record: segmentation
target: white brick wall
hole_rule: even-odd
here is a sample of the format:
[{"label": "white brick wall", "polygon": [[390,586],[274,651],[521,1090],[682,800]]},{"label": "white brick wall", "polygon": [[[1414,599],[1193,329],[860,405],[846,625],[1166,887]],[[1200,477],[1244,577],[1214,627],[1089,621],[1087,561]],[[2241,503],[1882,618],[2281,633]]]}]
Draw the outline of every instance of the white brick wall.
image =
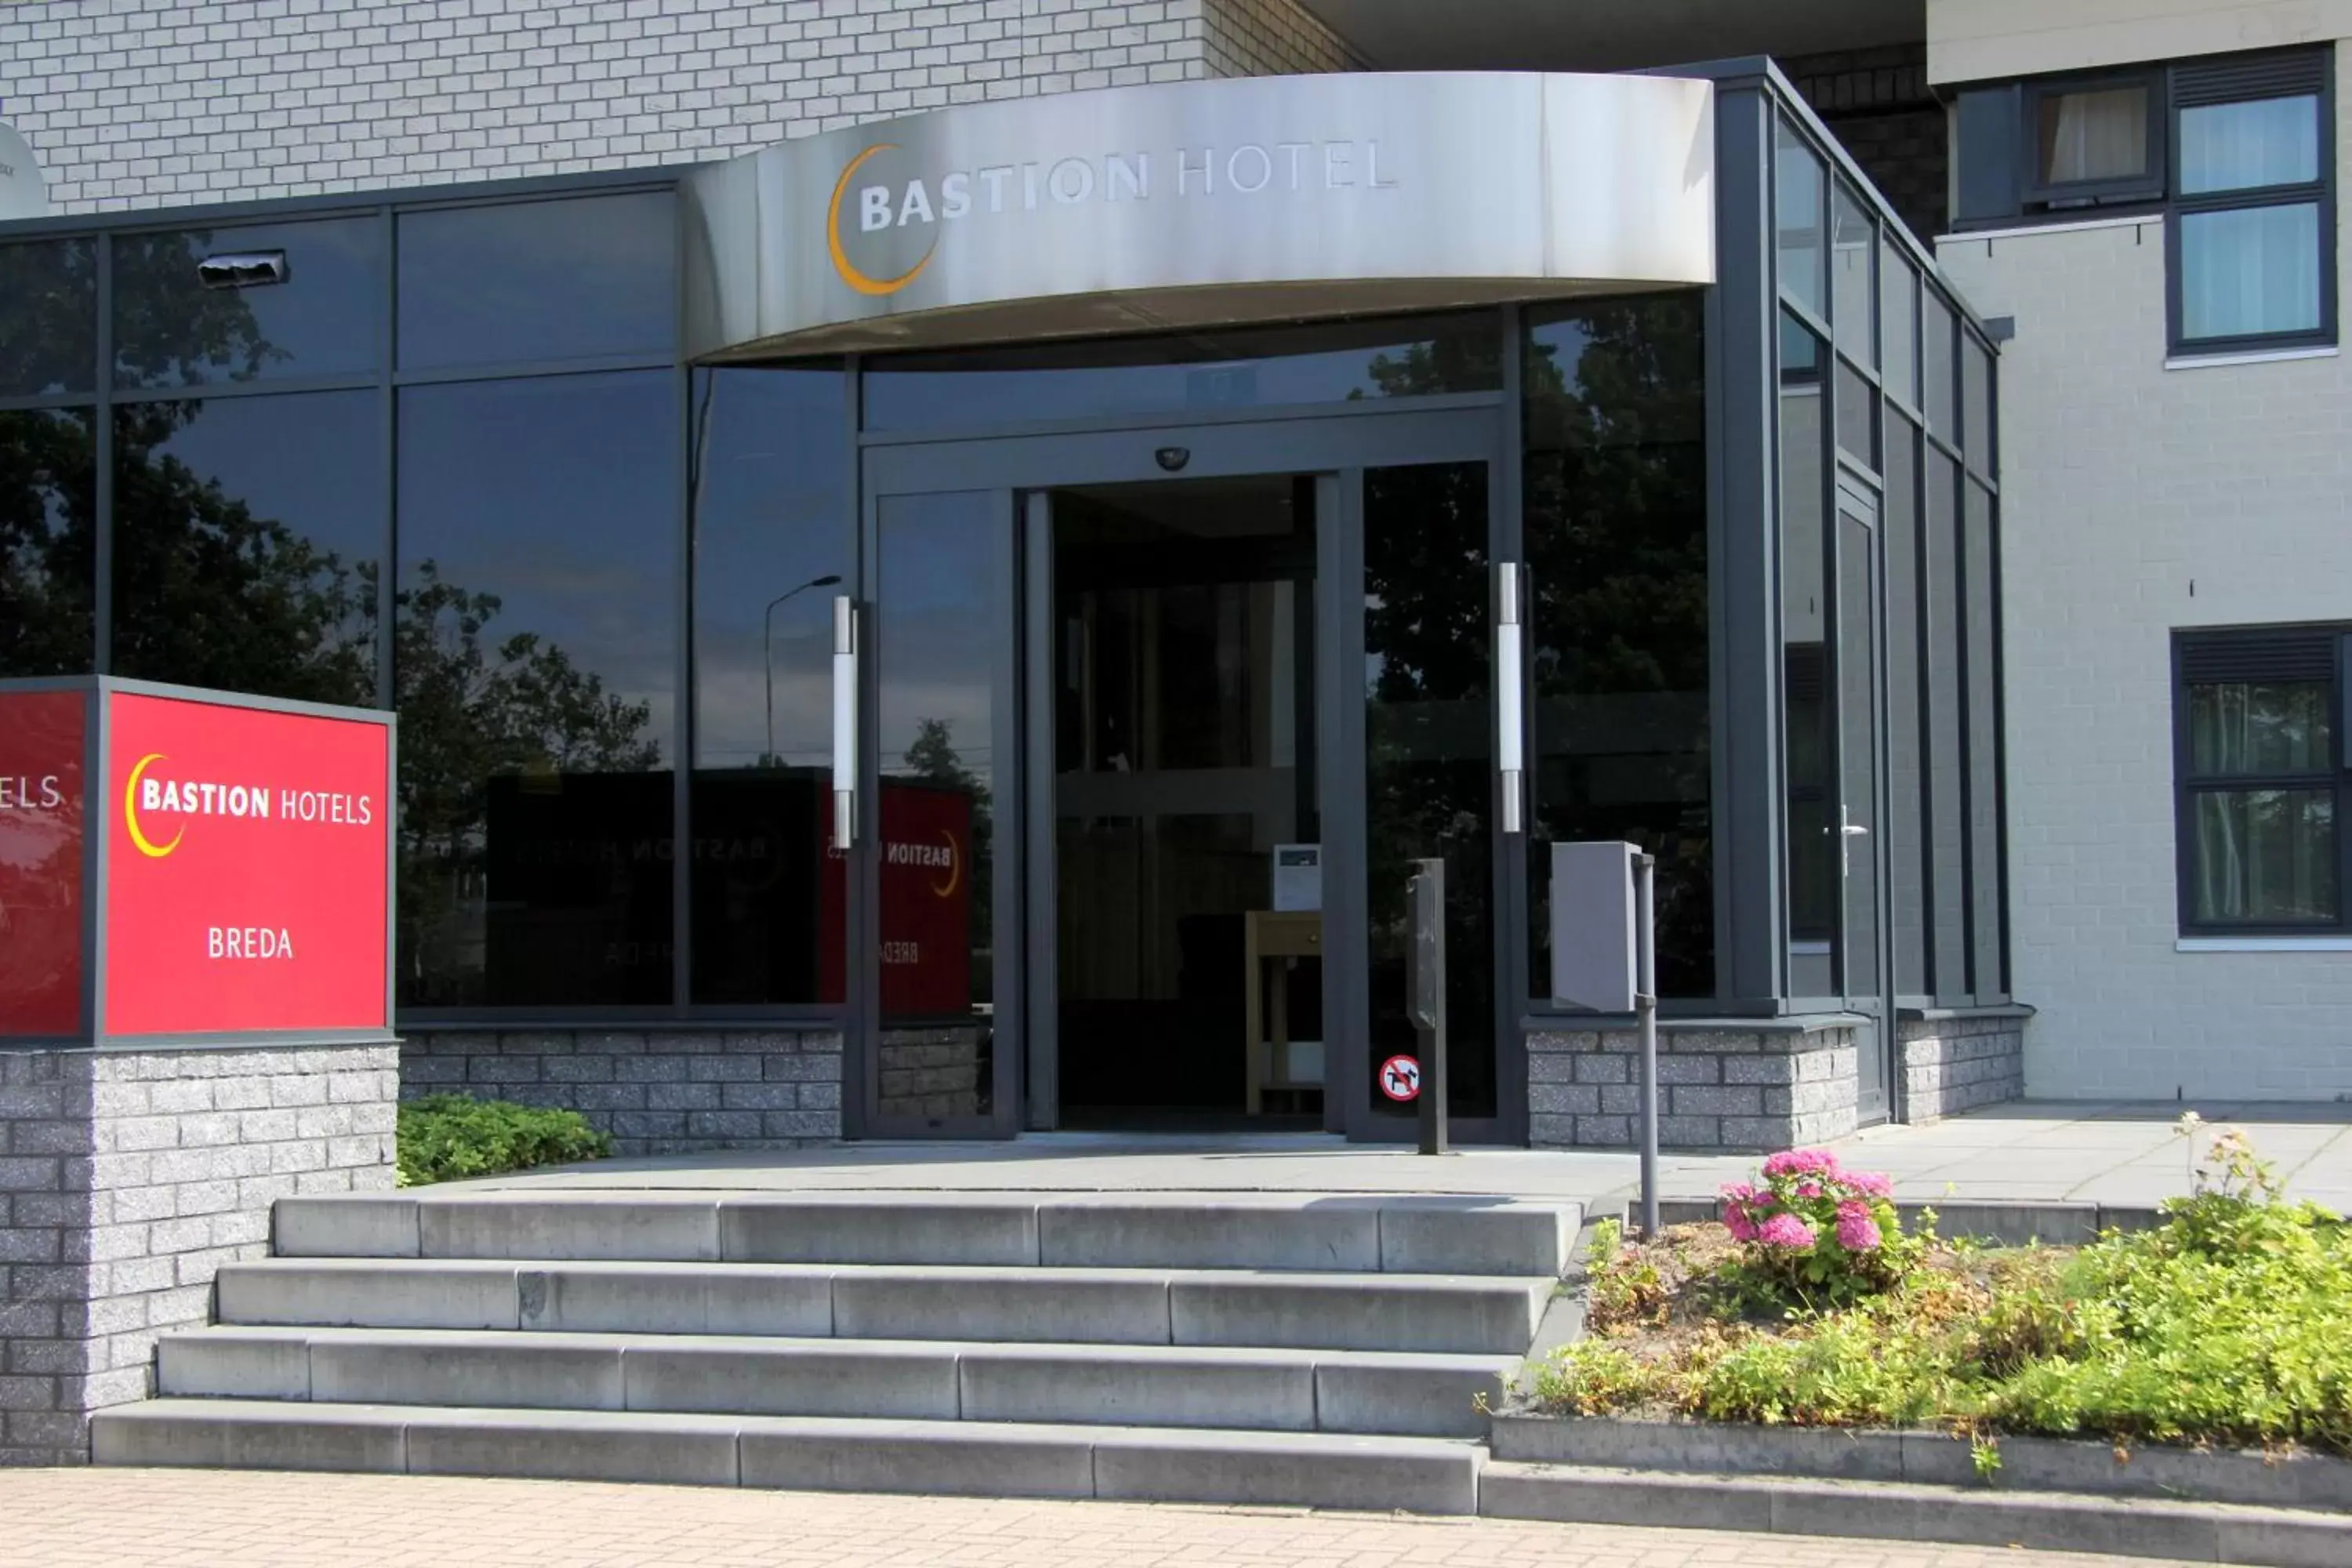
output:
[{"label": "white brick wall", "polygon": [[[2337,357],[2166,371],[2165,237],[2157,219],[2122,226],[1940,244],[1942,263],[1981,311],[2017,318],[2001,365],[2011,827],[2016,995],[2041,1009],[2027,1037],[2027,1090],[2036,1096],[2333,1098],[2352,1091],[2352,953],[2178,952],[2168,639],[2173,627],[2352,617],[2352,360]],[[2352,53],[2338,52],[2338,72],[2352,74]],[[2352,151],[2339,122],[2339,166]]]},{"label": "white brick wall", "polygon": [[47,172],[53,205],[66,212],[108,210],[701,161],[845,125],[971,101],[1220,75],[1345,68],[1347,49],[1288,0],[21,0],[0,5],[0,113],[23,133]]}]

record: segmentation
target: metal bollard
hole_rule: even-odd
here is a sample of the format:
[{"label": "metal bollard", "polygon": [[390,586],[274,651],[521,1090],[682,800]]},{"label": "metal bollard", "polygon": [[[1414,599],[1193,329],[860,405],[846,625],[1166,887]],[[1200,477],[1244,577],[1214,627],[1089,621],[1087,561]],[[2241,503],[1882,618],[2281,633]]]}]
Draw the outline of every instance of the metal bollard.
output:
[{"label": "metal bollard", "polygon": [[1408,1012],[1418,1034],[1419,1089],[1419,1150],[1424,1156],[1447,1152],[1446,991],[1444,866],[1441,858],[1415,860],[1416,870],[1407,885],[1412,949],[1408,969]]}]

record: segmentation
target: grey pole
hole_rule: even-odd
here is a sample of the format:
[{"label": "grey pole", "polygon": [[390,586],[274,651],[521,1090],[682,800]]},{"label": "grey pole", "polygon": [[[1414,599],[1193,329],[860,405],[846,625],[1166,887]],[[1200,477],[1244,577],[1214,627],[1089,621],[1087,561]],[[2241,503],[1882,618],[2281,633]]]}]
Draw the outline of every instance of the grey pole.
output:
[{"label": "grey pole", "polygon": [[796,595],[812,588],[835,585],[842,580],[838,574],[826,574],[813,579],[772,600],[763,609],[763,666],[765,678],[766,725],[767,750],[762,765],[772,766],[776,763],[772,700],[772,617],[775,610]]},{"label": "grey pole", "polygon": [[1642,1227],[1644,1238],[1654,1238],[1660,1234],[1660,1204],[1658,1187],[1658,1087],[1654,884],[1655,856],[1640,852],[1633,857],[1635,891],[1636,1005],[1641,1052],[1641,1123],[1640,1173]]},{"label": "grey pole", "polygon": [[1417,1031],[1420,1081],[1418,1099],[1419,1152],[1427,1156],[1448,1152],[1447,1050],[1444,863],[1440,858],[1415,860],[1416,870],[1408,885],[1412,952],[1408,973],[1408,1008]]}]

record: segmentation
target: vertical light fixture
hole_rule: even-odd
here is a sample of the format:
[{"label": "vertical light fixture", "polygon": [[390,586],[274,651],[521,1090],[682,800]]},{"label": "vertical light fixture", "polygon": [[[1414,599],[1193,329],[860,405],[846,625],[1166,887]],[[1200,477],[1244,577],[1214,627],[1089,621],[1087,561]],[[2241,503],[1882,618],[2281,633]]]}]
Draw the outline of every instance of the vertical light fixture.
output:
[{"label": "vertical light fixture", "polygon": [[1497,763],[1501,783],[1502,829],[1506,834],[1517,835],[1525,829],[1524,569],[1518,563],[1500,563],[1494,567],[1495,689],[1497,707]]},{"label": "vertical light fixture", "polygon": [[845,851],[854,847],[857,839],[858,736],[858,614],[855,600],[843,595],[834,599],[834,693],[832,847]]}]

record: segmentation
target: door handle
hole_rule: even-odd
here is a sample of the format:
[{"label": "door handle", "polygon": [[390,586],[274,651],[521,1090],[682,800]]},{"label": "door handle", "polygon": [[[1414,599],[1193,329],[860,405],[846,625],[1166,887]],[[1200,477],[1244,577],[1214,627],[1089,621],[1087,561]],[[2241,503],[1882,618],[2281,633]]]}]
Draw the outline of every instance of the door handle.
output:
[{"label": "door handle", "polygon": [[[1841,866],[1841,876],[1851,875],[1851,863],[1850,853],[1852,843],[1856,837],[1867,837],[1871,830],[1867,826],[1852,823],[1848,807],[1841,805],[1840,822],[1835,830],[1840,835]],[[1825,827],[1822,831],[1826,834],[1832,830]]]},{"label": "door handle", "polygon": [[833,691],[834,695],[832,780],[833,805],[830,840],[832,848],[845,852],[856,847],[858,827],[857,815],[859,706],[858,647],[859,615],[855,600],[845,595],[834,599]]},{"label": "door handle", "polygon": [[1502,832],[1518,836],[1525,829],[1525,758],[1524,635],[1525,569],[1519,563],[1497,563],[1494,569],[1495,673],[1497,759],[1499,775]]}]

